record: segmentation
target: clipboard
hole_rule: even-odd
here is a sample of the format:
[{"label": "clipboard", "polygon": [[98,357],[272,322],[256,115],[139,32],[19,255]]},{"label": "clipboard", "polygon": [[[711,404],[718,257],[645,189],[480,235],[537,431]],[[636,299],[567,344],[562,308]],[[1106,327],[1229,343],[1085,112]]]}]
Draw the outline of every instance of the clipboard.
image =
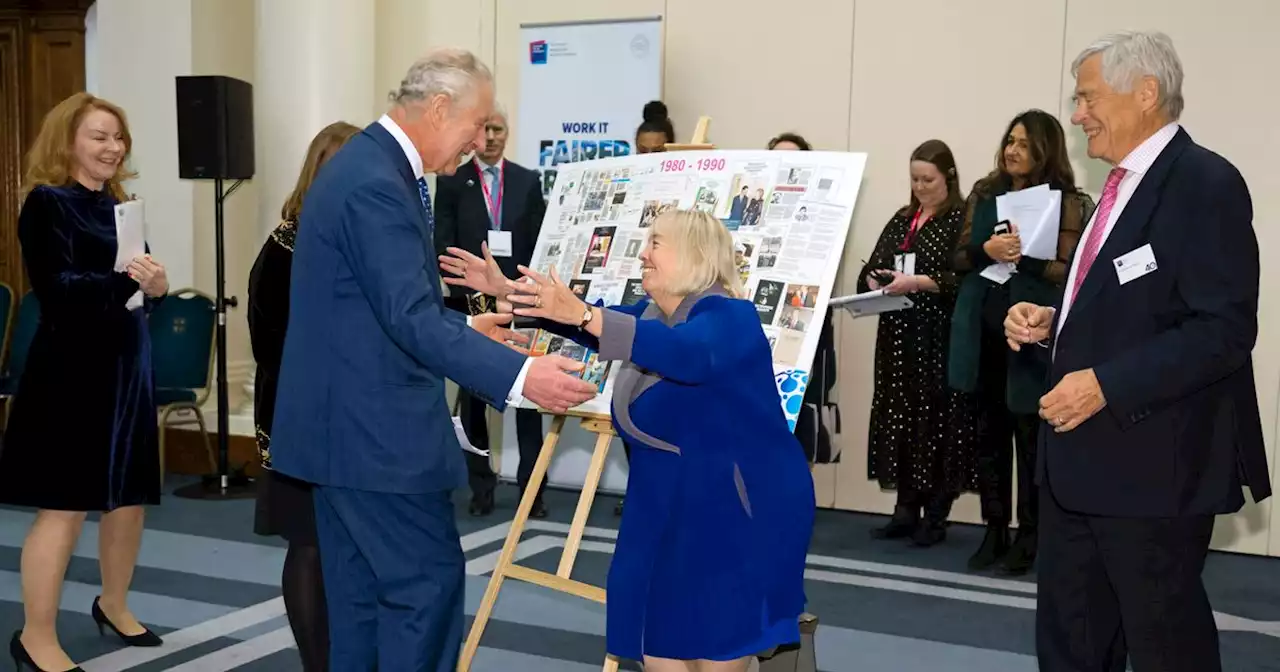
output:
[{"label": "clipboard", "polygon": [[913,303],[907,296],[899,295],[888,295],[882,290],[874,290],[866,293],[830,298],[829,306],[842,308],[849,311],[853,318],[872,316],[913,307]]}]

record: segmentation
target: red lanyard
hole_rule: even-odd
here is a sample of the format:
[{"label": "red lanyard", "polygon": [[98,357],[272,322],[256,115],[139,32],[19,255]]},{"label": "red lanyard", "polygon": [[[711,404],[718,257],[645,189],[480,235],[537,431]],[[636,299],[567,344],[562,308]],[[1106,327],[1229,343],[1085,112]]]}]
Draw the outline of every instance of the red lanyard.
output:
[{"label": "red lanyard", "polygon": [[502,202],[504,194],[505,179],[505,175],[500,166],[496,166],[498,174],[498,178],[497,201],[493,199],[484,170],[480,168],[480,165],[477,160],[476,166],[481,178],[481,184],[482,190],[491,219],[491,224],[494,230],[501,230],[501,222],[500,218]]},{"label": "red lanyard", "polygon": [[915,213],[911,221],[910,227],[900,247],[900,251],[906,252],[910,250],[919,229],[922,224],[921,219],[922,210],[918,209]]}]

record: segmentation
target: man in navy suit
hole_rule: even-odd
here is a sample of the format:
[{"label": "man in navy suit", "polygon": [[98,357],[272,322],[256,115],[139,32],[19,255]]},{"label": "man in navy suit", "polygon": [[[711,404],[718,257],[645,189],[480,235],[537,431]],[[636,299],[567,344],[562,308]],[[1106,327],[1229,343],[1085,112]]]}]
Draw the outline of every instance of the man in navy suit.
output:
[{"label": "man in navy suit", "polygon": [[445,398],[446,377],[498,409],[523,397],[560,413],[594,396],[594,387],[565,372],[582,368],[561,357],[529,359],[502,343],[512,336],[498,315],[465,316],[444,307],[432,240],[433,220],[424,172],[449,173],[483,141],[483,128],[493,106],[492,74],[484,64],[466,51],[442,49],[414,63],[393,96],[389,112],[352,139],[322,168],[304,202],[292,269],[291,307],[283,356],[273,438],[274,469],[312,484],[331,629],[331,669],[453,672],[462,639],[464,562],[449,493],[463,481],[463,459]]},{"label": "man in navy suit", "polygon": [[1242,509],[1244,484],[1258,503],[1271,494],[1251,358],[1258,330],[1259,256],[1248,189],[1239,171],[1224,158],[1195,143],[1177,122],[1183,107],[1181,63],[1167,35],[1127,32],[1104,37],[1075,59],[1076,109],[1071,122],[1084,128],[1090,155],[1114,166],[1071,266],[1061,302],[1054,308],[1022,304],[1012,307],[1005,325],[1011,348],[1036,347],[1051,357],[1051,390],[1041,399],[1042,426],[1037,474],[1041,500],[1037,622],[1039,668],[1048,672],[1122,672],[1128,656],[1135,672],[1220,672],[1218,632],[1201,577],[1216,517]]},{"label": "man in navy suit", "polygon": [[[506,277],[520,277],[518,265],[530,266],[546,207],[538,173],[504,158],[509,126],[506,112],[499,104],[485,125],[485,143],[472,160],[460,166],[455,175],[438,177],[434,207],[436,216],[435,247],[438,254],[447,254],[448,247],[457,247],[482,257],[482,245],[487,245]],[[540,412],[534,409],[523,408],[516,411],[515,423],[520,459],[516,478],[522,495],[525,490],[543,442],[543,422]],[[497,478],[487,456],[465,453],[471,494],[470,513],[477,517],[493,512]],[[458,412],[467,435],[473,445],[487,450],[489,443],[487,406],[467,391],[459,391]],[[465,286],[450,286],[449,305],[464,312],[475,312],[476,306],[489,304],[482,294],[472,301]],[[530,512],[532,518],[545,518],[548,514],[540,490]]]}]

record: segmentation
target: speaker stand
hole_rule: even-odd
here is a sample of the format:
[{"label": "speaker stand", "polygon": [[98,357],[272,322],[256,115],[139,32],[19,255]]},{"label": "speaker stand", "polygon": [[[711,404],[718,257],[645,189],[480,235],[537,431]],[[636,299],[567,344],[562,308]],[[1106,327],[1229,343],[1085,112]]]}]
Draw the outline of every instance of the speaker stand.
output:
[{"label": "speaker stand", "polygon": [[201,481],[175,490],[175,496],[192,499],[220,500],[249,498],[255,495],[253,481],[246,476],[244,464],[232,471],[229,465],[229,390],[227,368],[226,312],[228,307],[237,307],[236,297],[226,297],[225,286],[224,201],[242,185],[243,180],[236,180],[224,194],[222,178],[215,178],[215,236],[216,258],[216,362],[218,474],[204,476]]}]

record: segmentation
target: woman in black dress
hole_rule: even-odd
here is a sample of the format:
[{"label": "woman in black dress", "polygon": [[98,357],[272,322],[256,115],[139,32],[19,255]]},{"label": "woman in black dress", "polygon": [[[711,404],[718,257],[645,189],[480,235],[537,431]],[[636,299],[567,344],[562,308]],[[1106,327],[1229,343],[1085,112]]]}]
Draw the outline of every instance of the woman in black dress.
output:
[{"label": "woman in black dress", "polygon": [[146,312],[169,290],[164,267],[144,254],[117,265],[116,205],[128,199],[120,183],[134,176],[125,169],[132,145],[124,111],[112,104],[82,92],[62,101],[47,114],[29,155],[18,232],[24,262],[42,315],[15,398],[0,464],[0,503],[39,509],[22,549],[21,572],[25,619],[22,631],[14,633],[9,647],[15,661],[35,670],[79,670],[60,646],[55,626],[66,568],[88,511],[102,512],[98,541],[103,591],[90,610],[99,627],[114,632],[129,646],[158,646],[162,641],[134,618],[126,602],[141,539],[145,506],[160,502],[158,436]]},{"label": "woman in black dress", "polygon": [[913,307],[880,315],[875,354],[875,379],[870,422],[868,474],[887,489],[897,488],[897,502],[891,522],[873,532],[880,538],[913,537],[916,544],[927,547],[944,540],[946,519],[959,492],[975,487],[975,428],[970,397],[947,387],[947,361],[951,316],[958,282],[950,267],[950,256],[962,224],[964,212],[954,157],[945,143],[933,139],[920,145],[910,157],[911,202],[897,212],[886,225],[871,256],[859,275],[859,293],[883,288],[887,294],[909,295]]},{"label": "woman in black dress", "polygon": [[257,534],[282,536],[289,542],[281,583],[287,614],[306,672],[325,672],[328,668],[328,622],[310,485],[271,470],[270,436],[289,309],[290,279],[294,241],[305,195],[322,164],[335,154],[360,128],[338,121],[322,130],[311,142],[295,188],[282,208],[282,221],[266,240],[251,270],[248,287],[248,321],[253,352],[257,365],[254,391],[256,436],[265,476],[259,480],[255,526]]}]

